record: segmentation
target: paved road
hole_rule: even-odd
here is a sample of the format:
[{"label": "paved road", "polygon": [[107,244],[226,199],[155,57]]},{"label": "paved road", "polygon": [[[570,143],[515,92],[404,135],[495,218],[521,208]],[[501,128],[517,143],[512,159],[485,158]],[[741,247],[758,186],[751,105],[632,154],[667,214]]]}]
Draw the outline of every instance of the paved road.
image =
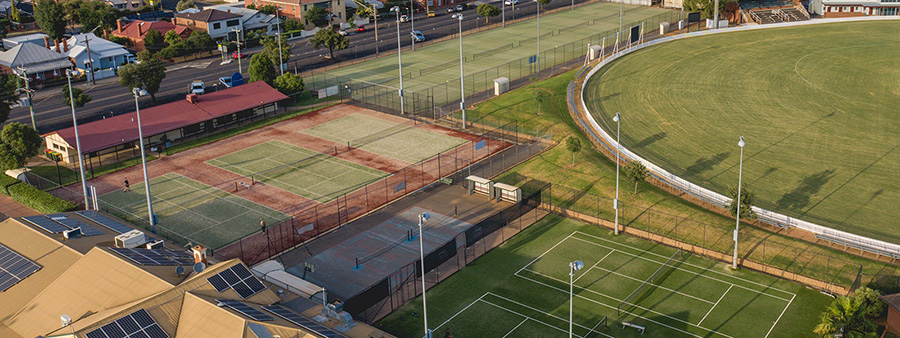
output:
[{"label": "paved road", "polygon": [[[238,70],[237,60],[228,64],[220,64],[221,58],[213,57],[174,65],[167,67],[167,74],[157,95],[157,104],[183,99],[188,92],[187,87],[192,80],[203,80],[208,86],[217,83],[219,77],[230,75]],[[366,25],[367,31],[349,36],[350,48],[335,52],[335,59],[326,59],[327,49],[315,50],[305,39],[292,42],[292,57],[286,62],[289,70],[304,72],[339,62],[374,54],[376,47],[373,25]],[[119,85],[116,78],[99,79],[95,85],[84,83],[76,85],[92,96],[92,101],[76,111],[80,123],[133,111],[135,105],[129,90]],[[39,130],[43,133],[71,126],[71,109],[61,104],[59,86],[38,91],[34,100],[35,117]],[[443,8],[436,17],[426,18],[423,13],[415,15],[415,29],[423,32],[429,40],[458,33],[458,23]],[[387,18],[385,23],[379,22],[379,32],[378,50],[382,52],[396,50],[397,42],[396,22]],[[511,20],[535,15],[535,3],[523,1],[513,10],[507,6],[506,19]],[[463,30],[476,29],[485,23],[484,18],[477,16],[475,9],[464,10]],[[9,122],[31,123],[30,113],[26,107],[13,108]],[[401,43],[405,48],[412,43],[409,33],[411,23],[401,23]],[[551,9],[570,5],[572,1],[556,0],[544,8]],[[248,77],[249,58],[242,61],[243,76]],[[150,98],[141,98],[141,106],[150,106]],[[262,47],[246,50],[245,55],[258,52]],[[587,0],[578,0],[574,3],[580,3]],[[500,17],[491,19],[496,22]]]}]

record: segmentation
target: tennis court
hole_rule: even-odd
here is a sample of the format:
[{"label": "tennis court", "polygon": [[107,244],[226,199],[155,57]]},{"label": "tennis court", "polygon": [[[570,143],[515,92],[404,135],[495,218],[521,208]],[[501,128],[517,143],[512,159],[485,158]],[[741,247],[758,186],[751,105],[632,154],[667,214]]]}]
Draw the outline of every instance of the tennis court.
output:
[{"label": "tennis court", "polygon": [[[516,288],[514,297],[504,290],[486,292],[447,319],[436,324],[435,332],[440,333],[450,327],[456,336],[513,337],[566,337],[568,333],[569,262],[580,260],[585,266],[572,276],[574,292],[574,335],[578,337],[614,337],[631,336],[654,337],[768,337],[795,298],[795,294],[775,286],[775,278],[746,280],[719,264],[710,264],[708,259],[685,254],[669,247],[657,246],[644,249],[576,230],[513,273],[516,279],[524,282]],[[490,318],[491,325],[483,325],[485,318]]]},{"label": "tennis court", "polygon": [[302,131],[303,133],[342,144],[349,144],[353,147],[409,163],[416,163],[466,143],[466,140],[425,130],[414,126],[414,121],[410,121],[400,124],[376,117],[355,113],[310,128]]},{"label": "tennis court", "polygon": [[[290,216],[227,192],[175,173],[169,173],[150,180],[154,212],[158,218],[158,226],[194,241],[213,247],[220,246],[259,230],[259,223],[262,218],[269,224],[276,224]],[[108,206],[111,213],[131,222],[145,223],[147,216],[146,196],[143,183],[133,184],[130,191],[116,190],[99,196],[104,206]]]},{"label": "tennis court", "polygon": [[249,181],[262,182],[310,199],[323,203],[388,175],[388,173],[359,164],[277,140],[271,140],[209,160],[205,163],[247,177]]}]

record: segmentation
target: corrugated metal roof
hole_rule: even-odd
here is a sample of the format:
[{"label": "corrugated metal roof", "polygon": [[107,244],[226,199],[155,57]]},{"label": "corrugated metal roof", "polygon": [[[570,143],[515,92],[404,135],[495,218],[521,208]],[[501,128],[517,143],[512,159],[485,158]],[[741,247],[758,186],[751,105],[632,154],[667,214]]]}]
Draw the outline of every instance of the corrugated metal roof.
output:
[{"label": "corrugated metal roof", "polygon": [[[181,100],[153,107],[141,109],[143,134],[147,137],[252,108],[289,98],[261,81],[198,96],[200,100],[194,105],[185,100]],[[110,118],[79,125],[79,134],[83,154],[108,148],[138,139],[136,113],[132,112]],[[73,147],[75,146],[74,130],[72,127],[47,134],[57,134]]]},{"label": "corrugated metal roof", "polygon": [[66,55],[56,52],[34,43],[23,43],[16,46],[5,52],[0,53],[0,64],[15,70],[17,66],[27,67],[28,72],[36,72],[73,67]]},{"label": "corrugated metal roof", "polygon": [[205,9],[195,13],[187,12],[177,13],[174,17],[187,19],[204,22],[212,22],[235,18],[243,17],[240,15],[236,14],[214,9]]}]

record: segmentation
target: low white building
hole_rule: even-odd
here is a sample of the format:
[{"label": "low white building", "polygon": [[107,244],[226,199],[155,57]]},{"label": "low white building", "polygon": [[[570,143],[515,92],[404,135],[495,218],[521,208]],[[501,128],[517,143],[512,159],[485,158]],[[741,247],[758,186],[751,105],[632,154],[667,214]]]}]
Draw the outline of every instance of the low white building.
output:
[{"label": "low white building", "polygon": [[81,33],[73,36],[66,41],[69,50],[65,52],[74,63],[76,68],[84,72],[88,77],[92,76],[90,66],[91,62],[88,57],[88,45],[90,50],[90,60],[92,60],[94,70],[93,74],[97,79],[115,76],[115,70],[122,65],[133,61],[133,55],[129,52],[121,45],[98,37],[92,33]]},{"label": "low white building", "polygon": [[241,15],[241,22],[243,29],[250,30],[265,29],[268,35],[274,35],[277,31],[277,26],[280,22],[280,19],[276,18],[275,15],[262,13],[260,11],[243,7],[243,3],[237,3],[233,4],[209,6],[205,8],[209,8],[229,13]]},{"label": "low white building", "polygon": [[827,18],[862,16],[891,16],[900,15],[900,0],[811,0],[809,6],[810,12],[815,13]]}]

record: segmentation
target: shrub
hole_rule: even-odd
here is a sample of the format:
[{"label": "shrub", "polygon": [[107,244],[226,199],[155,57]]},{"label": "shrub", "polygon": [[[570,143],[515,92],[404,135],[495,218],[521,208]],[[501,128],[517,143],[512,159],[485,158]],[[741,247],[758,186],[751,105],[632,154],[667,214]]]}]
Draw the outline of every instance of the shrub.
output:
[{"label": "shrub", "polygon": [[0,194],[6,195],[9,196],[9,194],[8,187],[16,184],[21,182],[16,179],[2,173],[0,173]]},{"label": "shrub", "polygon": [[15,200],[33,209],[46,214],[77,210],[78,206],[68,201],[59,198],[27,184],[15,184],[8,187],[9,196]]}]

